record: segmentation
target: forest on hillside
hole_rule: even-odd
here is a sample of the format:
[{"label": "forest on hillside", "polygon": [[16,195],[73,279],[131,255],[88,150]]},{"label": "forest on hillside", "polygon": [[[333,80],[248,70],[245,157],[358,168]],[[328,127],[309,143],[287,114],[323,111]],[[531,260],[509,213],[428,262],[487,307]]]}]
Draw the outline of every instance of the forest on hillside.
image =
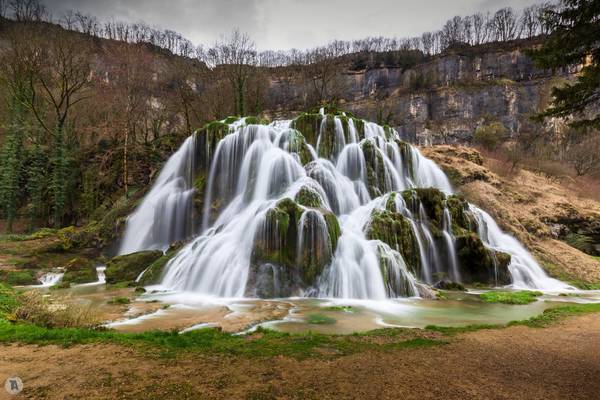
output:
[{"label": "forest on hillside", "polygon": [[[533,38],[538,41],[553,33],[553,26],[545,16],[559,6],[548,3],[518,11],[506,7],[494,13],[451,18],[439,31],[408,39],[372,37],[354,41],[335,40],[324,46],[308,50],[258,51],[249,35],[236,31],[209,46],[196,46],[176,32],[150,27],[143,23],[104,21],[75,10],[53,17],[38,0],[1,0],[0,5],[0,56],[2,60],[0,126],[2,140],[0,188],[0,207],[7,231],[11,231],[15,220],[19,231],[48,226],[61,227],[84,222],[109,209],[117,198],[150,182],[161,164],[183,139],[205,123],[231,115],[269,115],[273,109],[280,115],[322,104],[336,104],[345,88],[342,76],[355,70],[385,67],[407,70],[440,54],[451,52],[485,51],[486,46],[502,46]],[[576,160],[577,174],[590,174],[596,169],[597,140],[590,141],[586,132],[567,135],[574,144],[571,158]],[[493,150],[500,145],[507,130],[496,121],[491,119],[477,134],[479,143]],[[507,152],[507,158],[521,158],[533,142],[540,143],[542,128],[532,137],[523,139],[525,145]],[[274,79],[282,87],[294,92],[295,96],[269,96],[268,90]],[[378,112],[378,123],[391,123],[391,112],[382,107]],[[427,90],[426,82],[416,78],[410,86],[417,90]]]}]

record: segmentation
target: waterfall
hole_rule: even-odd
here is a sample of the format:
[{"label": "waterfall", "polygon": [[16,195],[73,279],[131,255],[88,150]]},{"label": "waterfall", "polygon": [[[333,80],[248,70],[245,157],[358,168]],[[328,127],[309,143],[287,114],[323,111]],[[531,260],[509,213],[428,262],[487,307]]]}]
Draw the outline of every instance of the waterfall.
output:
[{"label": "waterfall", "polygon": [[537,289],[552,291],[572,290],[574,288],[558,280],[548,277],[544,271],[525,248],[513,237],[503,232],[489,214],[474,205],[470,205],[472,213],[476,216],[478,227],[478,231],[481,238],[487,246],[493,249],[502,251],[511,255],[511,261],[509,265],[509,269],[513,279],[512,286],[516,288]]},{"label": "waterfall", "polygon": [[44,274],[39,278],[40,284],[35,286],[44,287],[50,287],[60,282],[64,274],[62,273],[57,273],[49,272]]},{"label": "waterfall", "polygon": [[[267,125],[248,125],[241,120],[231,125],[213,149],[211,159],[200,162],[208,168],[201,173],[207,177],[202,221],[196,220],[192,211],[195,137],[190,137],[167,162],[152,189],[129,219],[120,253],[152,248],[165,248],[171,241],[192,237],[166,266],[161,285],[166,289],[220,297],[260,296],[265,297],[308,296],[367,299],[418,296],[418,282],[432,283],[444,276],[458,282],[462,281],[451,212],[447,201],[453,193],[449,180],[439,167],[413,147],[400,141],[396,130],[345,116],[328,115],[321,109],[313,125],[315,131],[304,136],[292,121],[277,121]],[[513,238],[501,232],[490,216],[473,206],[465,206],[465,212],[476,219],[480,237],[487,248],[512,255],[509,269],[514,287],[565,288],[564,284],[548,277],[523,247]],[[428,190],[444,202],[437,209],[420,196],[420,190]],[[377,217],[386,229],[377,232]]]},{"label": "waterfall", "polygon": [[119,251],[120,255],[148,249],[166,249],[172,242],[184,239],[193,234],[194,222],[192,216],[193,177],[195,142],[193,134],[182,145],[169,159],[162,169],[152,188],[132,215],[129,216]]},{"label": "waterfall", "polygon": [[458,263],[455,246],[455,242],[452,230],[452,221],[450,212],[445,202],[444,202],[443,233],[447,251],[447,258],[450,265],[450,269],[451,275],[452,280],[456,282],[461,282],[461,278],[460,273],[458,267]]}]

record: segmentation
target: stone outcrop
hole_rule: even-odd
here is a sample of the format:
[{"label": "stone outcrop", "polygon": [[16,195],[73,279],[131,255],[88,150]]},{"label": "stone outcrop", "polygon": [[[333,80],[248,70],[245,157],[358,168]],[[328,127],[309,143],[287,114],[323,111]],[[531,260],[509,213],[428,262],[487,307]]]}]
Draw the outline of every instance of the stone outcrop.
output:
[{"label": "stone outcrop", "polygon": [[[471,142],[475,129],[489,119],[501,122],[506,127],[509,137],[533,128],[529,115],[542,109],[550,99],[550,90],[552,86],[568,80],[577,72],[577,67],[552,72],[534,67],[532,59],[525,54],[524,49],[536,45],[535,40],[500,44],[491,44],[452,51],[431,58],[408,69],[396,68],[374,68],[361,71],[346,71],[342,73],[336,86],[339,92],[335,96],[344,107],[363,119],[377,120],[379,114],[391,115],[390,125],[397,129],[403,139],[417,144],[454,144]],[[278,98],[285,92],[285,101],[291,103],[302,103],[307,91],[300,80],[291,83],[277,78],[274,71],[267,97]]]}]

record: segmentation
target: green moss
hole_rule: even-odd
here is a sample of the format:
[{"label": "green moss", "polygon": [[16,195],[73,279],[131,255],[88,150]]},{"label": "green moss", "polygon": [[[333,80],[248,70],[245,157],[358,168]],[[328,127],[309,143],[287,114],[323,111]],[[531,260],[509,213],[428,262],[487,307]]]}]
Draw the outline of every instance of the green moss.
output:
[{"label": "green moss", "polygon": [[115,297],[107,302],[108,304],[115,305],[121,305],[130,304],[131,302],[131,300],[129,298],[125,297]]},{"label": "green moss", "polygon": [[498,303],[519,305],[528,304],[536,301],[538,297],[542,295],[542,293],[537,291],[493,291],[480,294],[480,298],[485,302],[490,303]]},{"label": "green moss", "polygon": [[245,124],[248,125],[268,125],[269,123],[269,121],[265,119],[254,116],[247,116],[249,117],[245,117]]},{"label": "green moss", "polygon": [[162,257],[163,253],[158,250],[151,250],[149,251],[143,251],[115,257],[107,263],[105,274],[107,283],[112,284],[119,282],[129,282],[133,281],[147,268],[158,259]]},{"label": "green moss", "polygon": [[139,285],[144,286],[159,283],[164,271],[166,264],[178,253],[181,248],[182,244],[176,244],[178,245],[171,246],[164,255],[163,255],[150,264],[140,279],[138,283]]},{"label": "green moss", "polygon": [[384,159],[382,154],[370,140],[367,140],[362,143],[361,147],[364,153],[367,176],[367,188],[371,197],[379,197],[387,190],[385,176],[386,178]]},{"label": "green moss", "polygon": [[478,282],[491,284],[495,286],[502,285],[508,285],[511,281],[511,276],[508,267],[511,258],[508,254],[500,252],[494,252],[486,248],[480,238],[474,232],[470,232],[456,237],[457,258],[461,269],[461,276],[464,283]]},{"label": "green moss", "polygon": [[322,214],[327,224],[328,232],[331,243],[332,254],[335,253],[337,246],[339,238],[341,235],[341,229],[337,217],[333,213],[327,212]]},{"label": "green moss", "polygon": [[380,240],[402,254],[403,258],[410,270],[417,274],[420,272],[420,259],[418,247],[410,222],[402,214],[386,210],[376,210],[371,214],[371,219],[366,230],[366,235],[368,239],[375,240]]},{"label": "green moss", "polygon": [[223,124],[227,124],[228,125],[233,123],[239,120],[241,118],[237,116],[230,116],[226,118],[222,121]]},{"label": "green moss", "polygon": [[297,154],[300,159],[300,162],[304,165],[312,161],[312,155],[310,151],[305,138],[300,131],[294,130],[290,132],[288,140],[288,148],[289,152]]},{"label": "green moss", "polygon": [[307,316],[306,322],[309,324],[321,325],[326,324],[334,324],[337,322],[334,318],[326,316],[327,315],[317,314],[313,313],[308,315]]},{"label": "green moss", "polygon": [[334,311],[351,313],[355,313],[357,311],[351,306],[345,306],[341,305],[343,306],[329,306],[324,308],[324,310],[329,311]]},{"label": "green moss", "polygon": [[321,122],[323,116],[317,113],[303,113],[295,119],[292,123],[292,127],[301,132],[306,141],[314,147],[316,147],[317,140]]},{"label": "green moss", "polygon": [[296,195],[295,200],[298,204],[306,207],[317,208],[322,207],[321,199],[318,193],[314,190],[308,187],[303,186]]}]

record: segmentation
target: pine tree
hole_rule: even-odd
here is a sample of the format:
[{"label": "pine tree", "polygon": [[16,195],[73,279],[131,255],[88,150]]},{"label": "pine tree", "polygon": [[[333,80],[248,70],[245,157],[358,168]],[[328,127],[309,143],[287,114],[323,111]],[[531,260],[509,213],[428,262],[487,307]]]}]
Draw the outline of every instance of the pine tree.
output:
[{"label": "pine tree", "polygon": [[562,0],[561,6],[554,10],[546,11],[545,22],[554,31],[540,49],[531,53],[538,67],[555,69],[569,66],[575,64],[585,65],[575,82],[559,88],[553,88],[552,93],[554,99],[552,105],[546,110],[538,115],[539,120],[548,117],[577,117],[571,124],[575,127],[581,127],[600,128],[600,114],[591,110],[600,104],[600,0]]},{"label": "pine tree", "polygon": [[29,159],[31,160],[27,170],[27,189],[30,201],[28,212],[30,221],[30,230],[34,230],[36,227],[36,221],[43,215],[44,205],[44,194],[46,189],[47,157],[43,147],[38,143],[34,143],[30,151]]},{"label": "pine tree", "polygon": [[0,157],[0,208],[2,212],[2,216],[7,220],[6,230],[10,232],[19,207],[19,203],[22,193],[21,186],[23,163],[23,153],[26,109],[25,109],[23,99],[27,92],[24,86],[13,85],[14,90],[11,94],[11,103],[9,108],[10,118],[10,123],[7,129],[7,134],[2,149]]}]

